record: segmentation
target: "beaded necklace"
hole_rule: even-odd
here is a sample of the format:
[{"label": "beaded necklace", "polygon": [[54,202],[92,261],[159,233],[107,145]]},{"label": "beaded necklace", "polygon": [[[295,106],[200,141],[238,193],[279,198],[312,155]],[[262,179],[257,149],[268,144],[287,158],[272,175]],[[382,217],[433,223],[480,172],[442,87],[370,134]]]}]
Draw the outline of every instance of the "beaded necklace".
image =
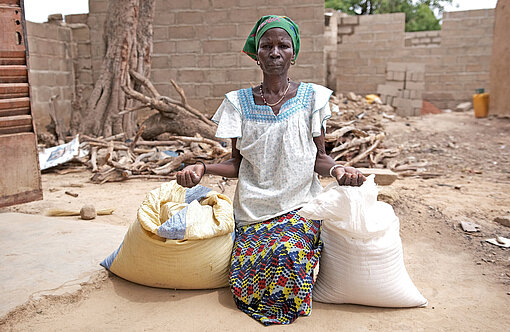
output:
[{"label": "beaded necklace", "polygon": [[260,88],[260,93],[263,101],[265,105],[272,107],[278,105],[285,97],[290,87],[290,78],[288,78],[288,85],[283,95],[282,96],[276,103],[270,104],[267,102],[264,96],[262,87],[262,83],[261,81]]}]

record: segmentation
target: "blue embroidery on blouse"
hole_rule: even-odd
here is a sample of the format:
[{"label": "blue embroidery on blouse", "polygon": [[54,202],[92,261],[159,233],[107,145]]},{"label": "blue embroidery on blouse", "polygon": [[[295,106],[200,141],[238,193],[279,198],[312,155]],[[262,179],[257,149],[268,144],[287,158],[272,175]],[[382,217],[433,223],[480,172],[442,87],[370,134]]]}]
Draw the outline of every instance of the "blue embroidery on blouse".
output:
[{"label": "blue embroidery on blouse", "polygon": [[296,96],[286,101],[282,106],[278,115],[275,115],[271,107],[264,105],[258,105],[254,103],[252,88],[238,90],[238,99],[245,119],[258,122],[271,123],[281,122],[286,120],[296,113],[303,110],[308,109],[312,99],[313,91],[311,83],[300,83]]},{"label": "blue embroidery on blouse", "polygon": [[185,199],[185,203],[188,204],[195,200],[199,201],[203,198],[207,196],[207,195],[211,190],[211,189],[201,185],[198,185],[186,190]]},{"label": "blue embroidery on blouse", "polygon": [[180,240],[184,239],[184,235],[186,235],[186,212],[188,212],[188,207],[186,207],[172,216],[162,225],[158,227],[158,235],[167,239],[176,240]]}]

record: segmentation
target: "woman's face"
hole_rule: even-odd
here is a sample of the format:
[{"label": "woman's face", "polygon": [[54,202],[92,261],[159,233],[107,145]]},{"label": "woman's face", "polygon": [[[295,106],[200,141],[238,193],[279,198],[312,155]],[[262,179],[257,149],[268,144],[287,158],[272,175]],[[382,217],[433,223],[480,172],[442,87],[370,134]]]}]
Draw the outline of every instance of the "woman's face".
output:
[{"label": "woman's face", "polygon": [[289,68],[294,55],[292,40],[288,33],[284,29],[278,28],[273,28],[266,31],[263,35],[260,40],[257,54],[261,69],[264,73],[274,75],[281,75],[287,72]]}]

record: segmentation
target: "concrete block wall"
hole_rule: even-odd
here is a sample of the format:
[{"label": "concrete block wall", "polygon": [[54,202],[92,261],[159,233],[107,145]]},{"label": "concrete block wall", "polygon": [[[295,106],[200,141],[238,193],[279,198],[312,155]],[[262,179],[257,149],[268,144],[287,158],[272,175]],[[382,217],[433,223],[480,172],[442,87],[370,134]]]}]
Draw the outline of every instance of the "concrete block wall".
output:
[{"label": "concrete block wall", "polygon": [[66,128],[69,124],[71,106],[74,90],[73,49],[72,42],[71,29],[67,27],[54,24],[27,22],[27,37],[29,49],[29,57],[30,65],[29,76],[31,87],[31,98],[35,124],[38,131],[45,131],[45,127],[51,122],[50,113],[50,97],[58,95],[56,99],[57,116],[64,120]]},{"label": "concrete block wall", "polygon": [[340,25],[341,21],[341,16],[339,15],[333,10],[329,8],[326,8],[325,17],[324,47],[325,56],[326,78],[326,85],[332,89],[336,89],[336,73],[337,49],[338,29]]},{"label": "concrete block wall", "polygon": [[386,70],[386,84],[382,85],[378,85],[377,92],[381,97],[381,99],[384,103],[395,107],[399,115],[406,116],[411,116],[420,115],[422,106],[422,96],[425,86],[424,81],[425,65],[418,63],[398,63],[388,62]]},{"label": "concrete block wall", "polygon": [[[241,52],[245,40],[257,19],[264,15],[273,14],[290,16],[299,26],[301,33],[301,49],[295,66],[291,67],[290,74],[291,79],[325,84],[324,21],[324,2],[320,0],[284,0],[274,3],[269,0],[157,0],[154,22],[154,44],[151,80],[162,95],[179,97],[170,84],[170,79],[174,79],[184,90],[191,105],[211,116],[220,104],[226,92],[259,84],[262,78],[260,70],[252,59]],[[103,26],[107,11],[107,0],[89,0],[89,16],[92,74],[94,81],[98,77],[104,52],[104,45],[102,37]]]},{"label": "concrete block wall", "polygon": [[[429,54],[426,72],[426,91],[423,98],[433,103],[438,107],[454,109],[458,103],[472,100],[472,96],[477,88],[484,88],[488,93],[490,86],[490,67],[494,27],[494,9],[477,10],[444,13],[441,36],[441,46],[437,55]],[[412,56],[413,52],[408,49],[409,53],[405,52],[403,56]]]},{"label": "concrete block wall", "polygon": [[[352,33],[342,35],[338,40],[337,55],[337,72],[336,93],[344,93],[351,91],[363,94],[376,92],[378,85],[386,83],[386,67],[388,62],[402,62],[399,50],[403,49],[404,41],[405,13],[370,15],[363,16],[342,18],[343,26],[352,19]],[[358,25],[354,24],[356,19]]]},{"label": "concrete block wall", "polygon": [[89,0],[89,13],[87,19],[87,25],[89,26],[90,40],[90,49],[92,82],[96,82],[99,77],[105,52],[105,46],[103,37],[104,25],[108,8],[108,0]]},{"label": "concrete block wall", "polygon": [[414,47],[433,46],[431,45],[439,46],[441,43],[441,30],[435,31],[429,31],[409,32],[405,32],[405,47]]},{"label": "concrete block wall", "polygon": [[88,14],[77,14],[75,15],[69,15],[65,16],[66,26],[71,29],[72,43],[74,50],[73,64],[75,75],[75,89],[77,98],[81,98],[81,104],[85,106],[86,102],[85,96],[89,96],[93,88],[95,81],[93,81],[92,72],[92,66],[90,33],[90,29],[87,24],[88,20]]},{"label": "concrete block wall", "polygon": [[[410,34],[404,33],[404,23],[405,17],[403,13],[363,16],[358,17],[360,24],[354,27],[354,32],[337,39],[336,90],[339,94],[351,91],[362,94],[377,92],[377,86],[385,83],[387,62],[414,63],[425,64],[425,70],[423,99],[432,103],[439,108],[453,108],[459,103],[470,99],[477,88],[489,89],[489,74],[494,21],[494,9],[479,10],[444,13],[441,32],[433,31]],[[406,40],[419,40],[423,38],[422,42],[417,42],[406,45]],[[431,42],[440,35],[440,44]]]}]

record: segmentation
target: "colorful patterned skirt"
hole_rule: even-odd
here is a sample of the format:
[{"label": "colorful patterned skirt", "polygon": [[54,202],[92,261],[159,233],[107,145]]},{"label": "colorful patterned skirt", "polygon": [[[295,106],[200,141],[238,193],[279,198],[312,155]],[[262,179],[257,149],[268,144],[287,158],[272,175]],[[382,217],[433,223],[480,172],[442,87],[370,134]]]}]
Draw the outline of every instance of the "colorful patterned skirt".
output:
[{"label": "colorful patterned skirt", "polygon": [[295,210],[284,215],[259,223],[238,228],[231,260],[230,279],[230,285],[236,304],[239,309],[265,325],[276,324],[290,324],[301,315],[308,316],[311,312],[312,305],[311,301],[313,282],[313,271],[318,263],[322,245],[319,238],[321,221],[304,219]]}]

